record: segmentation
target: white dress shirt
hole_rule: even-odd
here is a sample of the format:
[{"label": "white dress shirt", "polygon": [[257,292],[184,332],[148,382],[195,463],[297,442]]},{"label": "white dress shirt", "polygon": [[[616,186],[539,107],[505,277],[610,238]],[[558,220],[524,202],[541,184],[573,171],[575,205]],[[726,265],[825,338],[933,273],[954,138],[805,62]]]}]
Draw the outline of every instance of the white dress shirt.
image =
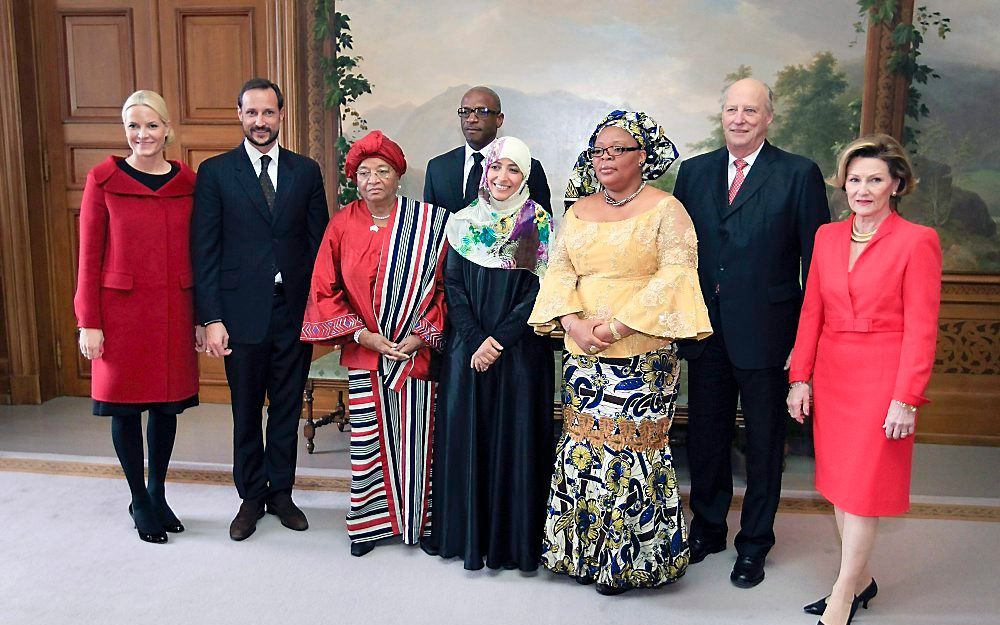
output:
[{"label": "white dress shirt", "polygon": [[[278,161],[280,153],[279,145],[275,142],[268,152],[263,153],[259,151],[255,145],[251,144],[249,140],[245,138],[244,146],[254,169],[255,176],[259,179],[261,171],[261,157],[265,155],[269,156],[271,160],[268,166],[267,174],[270,179],[275,192],[277,192],[278,178]],[[282,284],[282,279],[280,271],[275,276],[275,284]]]},{"label": "white dress shirt", "polygon": [[[743,168],[744,178],[745,180],[748,175],[753,165],[763,146],[763,143],[752,153],[742,159],[747,162],[747,166]],[[737,171],[735,166],[735,162],[739,157],[734,156],[730,151],[729,155],[728,166],[728,179],[727,190],[731,187]]]}]

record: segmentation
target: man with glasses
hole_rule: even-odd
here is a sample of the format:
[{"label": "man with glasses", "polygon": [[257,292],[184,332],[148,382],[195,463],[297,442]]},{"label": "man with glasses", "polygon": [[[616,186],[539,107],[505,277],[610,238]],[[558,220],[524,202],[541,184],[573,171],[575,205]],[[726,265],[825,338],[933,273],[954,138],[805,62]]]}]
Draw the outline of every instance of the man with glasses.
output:
[{"label": "man with glasses", "polygon": [[[431,159],[427,165],[423,195],[425,202],[444,207],[453,213],[469,205],[476,197],[483,172],[483,161],[504,120],[499,96],[490,87],[476,86],[467,91],[462,99],[458,114],[466,144]],[[550,190],[541,164],[533,158],[528,183],[530,198],[550,212]]]}]

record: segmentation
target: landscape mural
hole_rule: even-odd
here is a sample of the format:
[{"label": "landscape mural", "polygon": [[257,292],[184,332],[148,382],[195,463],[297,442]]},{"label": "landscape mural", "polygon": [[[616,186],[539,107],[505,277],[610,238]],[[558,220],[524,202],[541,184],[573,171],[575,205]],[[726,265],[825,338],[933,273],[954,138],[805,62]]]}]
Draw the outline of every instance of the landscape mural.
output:
[{"label": "landscape mural", "polygon": [[[859,8],[854,0],[700,0],[682,3],[507,0],[503,3],[472,0],[460,3],[340,0],[337,9],[348,14],[361,70],[373,89],[354,104],[371,129],[379,128],[403,145],[409,165],[402,192],[420,198],[426,161],[463,142],[455,109],[468,86],[485,83],[500,92],[506,119],[500,134],[522,137],[545,167],[551,186],[558,229],[559,203],[571,167],[597,120],[614,108],[641,109],[653,116],[677,145],[683,159],[722,145],[717,120],[722,87],[733,78],[750,75],[770,83],[775,93],[776,116],[770,134],[773,144],[815,159],[827,177],[833,173],[836,151],[856,136],[862,88],[865,34],[855,30]],[[916,134],[909,144],[922,182],[917,194],[905,199],[900,209],[907,218],[935,227],[941,236],[946,272],[1000,274],[1000,117],[988,114],[1000,97],[1000,53],[992,25],[1000,23],[1000,3],[969,0],[918,3],[928,13],[937,11],[950,19],[950,30],[942,41],[932,27],[924,35],[920,59],[940,76],[918,86],[928,115],[906,123]],[[834,220],[848,215],[844,197],[830,189]],[[658,184],[670,190],[676,172],[673,168]],[[363,129],[347,128],[350,137]]]}]

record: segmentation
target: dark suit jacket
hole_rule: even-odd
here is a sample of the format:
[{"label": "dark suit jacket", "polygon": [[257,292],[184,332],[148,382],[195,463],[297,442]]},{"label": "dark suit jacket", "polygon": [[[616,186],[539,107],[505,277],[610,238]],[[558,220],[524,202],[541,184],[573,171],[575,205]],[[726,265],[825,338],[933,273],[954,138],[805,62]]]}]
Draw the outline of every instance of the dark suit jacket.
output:
[{"label": "dark suit jacket", "polygon": [[[427,165],[423,195],[424,202],[447,208],[452,214],[465,207],[463,176],[465,157],[465,146],[463,145],[455,149],[440,155],[430,160]],[[531,168],[528,181],[529,197],[546,210],[551,212],[550,202],[551,196],[545,173],[539,161],[532,159]]]},{"label": "dark suit jacket", "polygon": [[200,323],[220,318],[225,324],[231,341],[241,343],[259,343],[267,336],[273,303],[274,275],[280,270],[287,300],[296,323],[301,324],[316,254],[329,217],[320,167],[314,161],[282,147],[278,160],[278,178],[273,218],[242,142],[235,149],[204,161],[198,170],[191,230],[191,248],[195,287],[196,316]]},{"label": "dark suit jacket", "polygon": [[[793,345],[802,299],[802,287],[805,283],[817,228],[831,219],[823,179],[817,164],[807,159],[781,150],[765,142],[733,204],[728,205],[728,151],[726,147],[682,162],[673,193],[685,206],[694,223],[698,237],[699,277],[714,331],[722,335],[732,364],[744,370],[783,366]],[[681,356],[691,359],[699,357],[705,345],[696,343],[682,345]]]}]

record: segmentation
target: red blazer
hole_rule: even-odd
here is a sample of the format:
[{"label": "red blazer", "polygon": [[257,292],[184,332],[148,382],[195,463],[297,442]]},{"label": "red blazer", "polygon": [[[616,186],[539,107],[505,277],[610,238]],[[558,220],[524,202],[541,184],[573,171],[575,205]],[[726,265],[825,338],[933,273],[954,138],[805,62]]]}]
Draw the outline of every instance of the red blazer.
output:
[{"label": "red blazer", "polygon": [[[899,358],[892,389],[892,398],[916,406],[926,403],[924,395],[934,361],[940,297],[942,257],[937,233],[933,229],[908,222],[893,212],[879,227],[874,237],[856,261],[852,272],[848,272],[850,237],[853,218],[820,227],[817,233],[807,287],[789,372],[790,381],[805,381],[811,379],[821,335],[833,340],[842,333],[866,333],[871,348],[884,341],[899,344]],[[879,366],[889,369],[897,363],[841,362],[833,366],[846,368]],[[866,359],[866,355],[858,353],[857,358]]]},{"label": "red blazer", "polygon": [[179,174],[154,193],[119,168],[113,155],[89,171],[80,211],[80,241],[78,283],[74,303],[79,328],[102,328],[105,338],[103,357],[92,361],[92,398],[101,401],[131,403],[178,401],[198,394],[198,366],[194,345],[193,284],[189,247],[195,173],[181,162]]}]

